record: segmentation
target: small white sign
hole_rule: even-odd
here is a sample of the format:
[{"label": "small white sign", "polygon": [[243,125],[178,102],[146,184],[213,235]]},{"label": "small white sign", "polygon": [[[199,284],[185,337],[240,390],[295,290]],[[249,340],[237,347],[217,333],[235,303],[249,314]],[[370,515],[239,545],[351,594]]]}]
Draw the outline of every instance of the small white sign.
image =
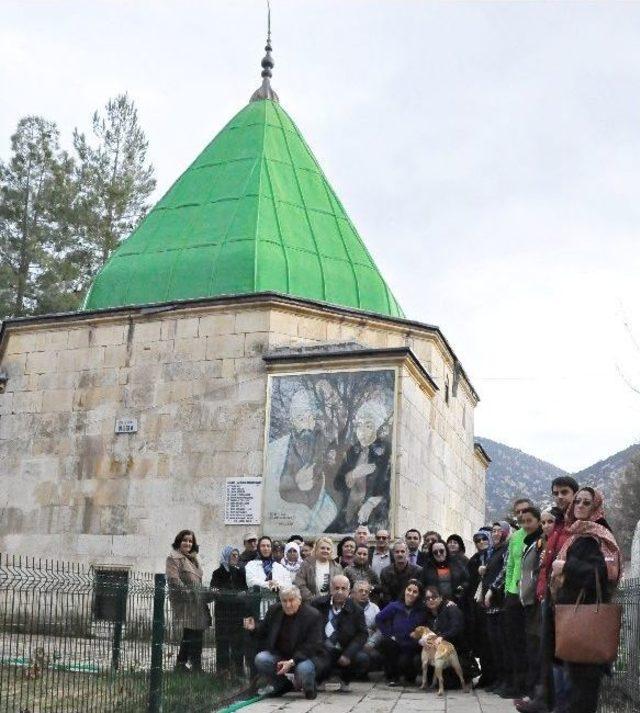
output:
[{"label": "small white sign", "polygon": [[117,418],[115,425],[115,434],[126,433],[136,433],[138,430],[138,424],[136,418]]},{"label": "small white sign", "polygon": [[225,525],[254,525],[261,523],[262,478],[226,478]]}]

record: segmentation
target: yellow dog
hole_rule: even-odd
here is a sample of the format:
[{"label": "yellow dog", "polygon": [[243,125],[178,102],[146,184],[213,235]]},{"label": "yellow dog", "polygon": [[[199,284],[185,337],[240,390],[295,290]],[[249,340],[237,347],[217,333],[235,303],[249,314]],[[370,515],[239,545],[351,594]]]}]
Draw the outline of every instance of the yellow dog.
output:
[{"label": "yellow dog", "polygon": [[443,671],[448,667],[452,667],[460,679],[463,690],[470,693],[470,688],[465,682],[457,653],[454,646],[449,642],[445,641],[426,626],[419,626],[410,634],[411,638],[419,642],[422,647],[421,659],[422,665],[422,680],[421,689],[427,689],[427,669],[429,665],[433,666],[435,673],[432,686],[438,685],[437,695],[442,696],[444,692]]}]

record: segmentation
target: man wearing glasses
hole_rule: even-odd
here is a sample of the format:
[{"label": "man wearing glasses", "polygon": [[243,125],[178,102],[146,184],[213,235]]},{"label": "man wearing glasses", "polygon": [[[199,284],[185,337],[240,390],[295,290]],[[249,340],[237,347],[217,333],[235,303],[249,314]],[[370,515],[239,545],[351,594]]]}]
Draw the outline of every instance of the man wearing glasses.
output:
[{"label": "man wearing glasses", "polygon": [[392,563],[393,559],[389,547],[390,536],[387,530],[382,529],[377,531],[375,535],[375,548],[372,553],[370,563],[372,569],[379,579],[381,571]]}]

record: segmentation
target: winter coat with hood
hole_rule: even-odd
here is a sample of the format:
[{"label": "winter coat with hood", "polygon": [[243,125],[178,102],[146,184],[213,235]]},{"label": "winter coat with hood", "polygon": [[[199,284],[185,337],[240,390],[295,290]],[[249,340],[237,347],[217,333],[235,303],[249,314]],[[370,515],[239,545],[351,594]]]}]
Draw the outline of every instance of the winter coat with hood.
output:
[{"label": "winter coat with hood", "polygon": [[202,586],[203,572],[196,554],[185,555],[178,550],[172,549],[166,561],[166,574],[174,626],[194,630],[203,630],[211,626],[212,620],[208,605],[213,598],[213,592]]}]

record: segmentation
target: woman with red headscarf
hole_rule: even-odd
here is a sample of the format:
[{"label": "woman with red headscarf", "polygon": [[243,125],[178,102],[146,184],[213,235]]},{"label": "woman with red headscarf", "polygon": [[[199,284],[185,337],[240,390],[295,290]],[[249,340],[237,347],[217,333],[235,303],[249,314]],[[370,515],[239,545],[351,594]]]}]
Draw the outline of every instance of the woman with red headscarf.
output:
[{"label": "woman with red headscarf", "polygon": [[[585,595],[584,602],[588,604],[597,602],[597,577],[604,602],[609,601],[620,577],[620,551],[614,536],[604,516],[604,500],[601,492],[589,487],[583,487],[576,494],[572,504],[565,515],[568,537],[552,566],[552,588],[557,592],[556,603],[565,604],[574,604],[582,591]],[[595,713],[598,706],[598,696],[602,675],[606,669],[601,665],[565,663],[565,671],[570,685],[567,713]],[[564,688],[560,682],[557,688]]]}]

